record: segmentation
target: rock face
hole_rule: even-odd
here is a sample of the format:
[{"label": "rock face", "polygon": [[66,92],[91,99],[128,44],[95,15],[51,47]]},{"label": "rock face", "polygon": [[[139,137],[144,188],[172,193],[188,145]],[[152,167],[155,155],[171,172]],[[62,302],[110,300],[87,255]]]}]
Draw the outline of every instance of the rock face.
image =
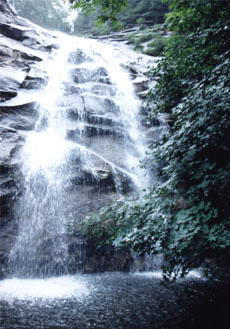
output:
[{"label": "rock face", "polygon": [[[113,98],[116,91],[109,74],[104,67],[88,68],[84,63],[90,64],[92,58],[77,48],[69,57],[69,62],[73,67],[71,74],[71,80],[65,84],[61,106],[65,107],[68,120],[67,139],[81,147],[85,156],[80,156],[78,151],[73,152],[71,160],[71,173],[66,172],[66,181],[72,183],[65,186],[68,191],[68,198],[64,205],[66,216],[79,219],[107,204],[118,197],[116,191],[123,194],[132,190],[132,179],[124,168],[124,152],[122,148],[125,136],[124,127],[118,119],[118,105]],[[1,207],[0,230],[0,277],[5,275],[9,253],[17,234],[17,223],[14,210],[15,203],[22,193],[24,187],[21,184],[21,157],[20,152],[27,136],[34,128],[39,116],[37,109],[40,92],[47,82],[47,75],[41,64],[57,48],[55,36],[43,29],[16,15],[9,6],[6,0],[0,0],[0,203]],[[118,253],[111,249],[101,248],[95,251],[95,242],[84,240],[82,235],[70,235],[68,248],[73,257],[70,271],[80,270],[90,272],[108,270],[128,270],[132,257],[127,250]],[[132,65],[126,65],[135,81],[136,91],[144,99],[143,93],[149,88],[148,82],[143,76],[143,72]],[[76,206],[75,197],[76,191],[82,195]],[[40,121],[41,128],[47,125],[45,118]],[[81,120],[84,120],[84,129],[82,129]],[[84,255],[84,265],[82,259]]]},{"label": "rock face", "polygon": [[35,93],[28,90],[36,87],[46,79],[44,72],[40,72],[35,66],[43,60],[55,45],[55,37],[51,35],[24,19],[17,16],[10,7],[6,0],[1,0],[0,3],[0,203],[1,207],[0,230],[0,237],[1,241],[0,248],[0,277],[3,276],[9,253],[17,233],[17,225],[13,213],[14,201],[20,193],[20,162],[19,153],[21,148],[24,144],[25,136],[25,132],[33,129],[37,118]]}]

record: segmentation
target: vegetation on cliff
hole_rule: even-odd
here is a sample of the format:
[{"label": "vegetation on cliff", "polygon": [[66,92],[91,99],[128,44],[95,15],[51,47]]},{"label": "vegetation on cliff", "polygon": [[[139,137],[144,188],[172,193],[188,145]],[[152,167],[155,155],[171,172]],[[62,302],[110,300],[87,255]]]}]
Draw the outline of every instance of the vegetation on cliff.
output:
[{"label": "vegetation on cliff", "polygon": [[164,254],[166,260],[165,273],[166,277],[184,274],[191,268],[202,265],[214,269],[219,266],[225,269],[230,252],[230,233],[229,229],[230,203],[230,145],[229,140],[230,130],[229,93],[230,89],[229,40],[230,23],[229,19],[230,3],[224,0],[165,0],[171,11],[167,17],[168,28],[175,32],[168,40],[164,56],[157,69],[149,73],[158,78],[158,86],[151,91],[149,100],[151,105],[149,116],[150,122],[160,113],[168,113],[171,117],[171,123],[168,132],[161,141],[152,144],[150,150],[152,159],[157,159],[161,166],[160,172],[161,182],[157,188],[152,188],[142,197],[137,200],[125,200],[105,209],[85,222],[85,231],[98,235],[107,242],[119,247],[128,246],[141,253]]},{"label": "vegetation on cliff", "polygon": [[167,6],[160,1],[162,0],[133,0],[111,1],[107,1],[95,0],[90,2],[86,0],[72,0],[73,6],[82,9],[75,22],[75,32],[78,33],[98,35],[108,34],[109,32],[120,30],[134,26],[141,25],[145,26],[147,25],[151,26],[155,24],[163,23],[165,14],[167,10]]}]

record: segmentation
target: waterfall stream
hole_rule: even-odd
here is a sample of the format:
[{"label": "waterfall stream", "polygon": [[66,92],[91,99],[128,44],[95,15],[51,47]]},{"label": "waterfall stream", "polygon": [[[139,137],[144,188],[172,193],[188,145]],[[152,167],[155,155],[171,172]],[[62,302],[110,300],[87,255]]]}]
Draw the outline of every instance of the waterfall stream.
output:
[{"label": "waterfall stream", "polygon": [[[148,184],[148,180],[143,170],[139,165],[140,160],[144,158],[146,145],[141,131],[139,113],[140,103],[135,94],[133,85],[128,73],[122,67],[122,61],[115,55],[111,46],[92,40],[81,38],[75,38],[58,35],[58,49],[45,61],[41,63],[39,68],[46,72],[47,80],[40,89],[37,109],[39,117],[35,129],[27,134],[25,144],[21,152],[21,195],[15,206],[15,213],[18,223],[18,236],[9,256],[9,271],[11,276],[22,277],[29,277],[58,275],[68,273],[71,265],[67,242],[68,236],[66,229],[67,223],[84,213],[84,205],[85,193],[97,195],[95,203],[99,200],[102,194],[114,193],[121,194],[133,191],[139,191]],[[70,210],[74,202],[75,211]],[[90,198],[88,202],[90,209]]]}]

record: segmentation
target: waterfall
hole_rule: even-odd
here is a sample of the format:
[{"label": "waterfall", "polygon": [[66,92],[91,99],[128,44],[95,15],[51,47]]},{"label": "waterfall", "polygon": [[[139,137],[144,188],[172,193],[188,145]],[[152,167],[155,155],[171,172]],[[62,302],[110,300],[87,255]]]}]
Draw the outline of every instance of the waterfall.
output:
[{"label": "waterfall", "polygon": [[79,220],[86,214],[95,209],[94,204],[98,206],[103,198],[114,191],[117,195],[133,191],[139,191],[148,184],[144,171],[140,168],[139,163],[144,157],[146,145],[141,133],[139,113],[140,105],[139,101],[136,97],[132,83],[128,73],[122,68],[122,61],[114,55],[112,47],[94,40],[70,37],[58,34],[58,49],[40,64],[39,69],[46,70],[47,82],[40,88],[38,101],[36,107],[39,117],[34,131],[27,133],[25,144],[20,154],[21,158],[21,192],[15,206],[15,215],[18,225],[18,235],[9,257],[9,271],[11,276],[22,277],[29,277],[58,275],[68,273],[72,262],[69,252],[67,226],[68,222]]}]

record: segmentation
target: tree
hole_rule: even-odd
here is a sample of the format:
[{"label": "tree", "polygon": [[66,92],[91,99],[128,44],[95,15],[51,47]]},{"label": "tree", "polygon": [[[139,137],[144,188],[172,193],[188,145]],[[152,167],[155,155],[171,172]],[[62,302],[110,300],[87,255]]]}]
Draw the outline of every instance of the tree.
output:
[{"label": "tree", "polygon": [[[75,8],[79,8],[80,10],[79,14],[75,22],[75,31],[78,32],[93,34],[105,34],[114,31],[137,25],[139,20],[141,19],[142,25],[152,25],[156,23],[164,23],[164,16],[167,11],[167,6],[160,1],[162,0],[136,0],[116,1],[112,0],[108,1],[103,1],[99,0],[95,1],[90,1],[82,0],[80,1],[72,1]],[[116,6],[112,7],[114,3]]]},{"label": "tree", "polygon": [[127,0],[121,0],[117,1],[113,0],[69,0],[73,5],[74,8],[80,8],[86,13],[91,13],[96,10],[99,9],[100,11],[100,15],[99,13],[98,18],[101,22],[105,22],[109,20],[112,21],[116,21],[116,15],[123,9],[127,6]]}]

